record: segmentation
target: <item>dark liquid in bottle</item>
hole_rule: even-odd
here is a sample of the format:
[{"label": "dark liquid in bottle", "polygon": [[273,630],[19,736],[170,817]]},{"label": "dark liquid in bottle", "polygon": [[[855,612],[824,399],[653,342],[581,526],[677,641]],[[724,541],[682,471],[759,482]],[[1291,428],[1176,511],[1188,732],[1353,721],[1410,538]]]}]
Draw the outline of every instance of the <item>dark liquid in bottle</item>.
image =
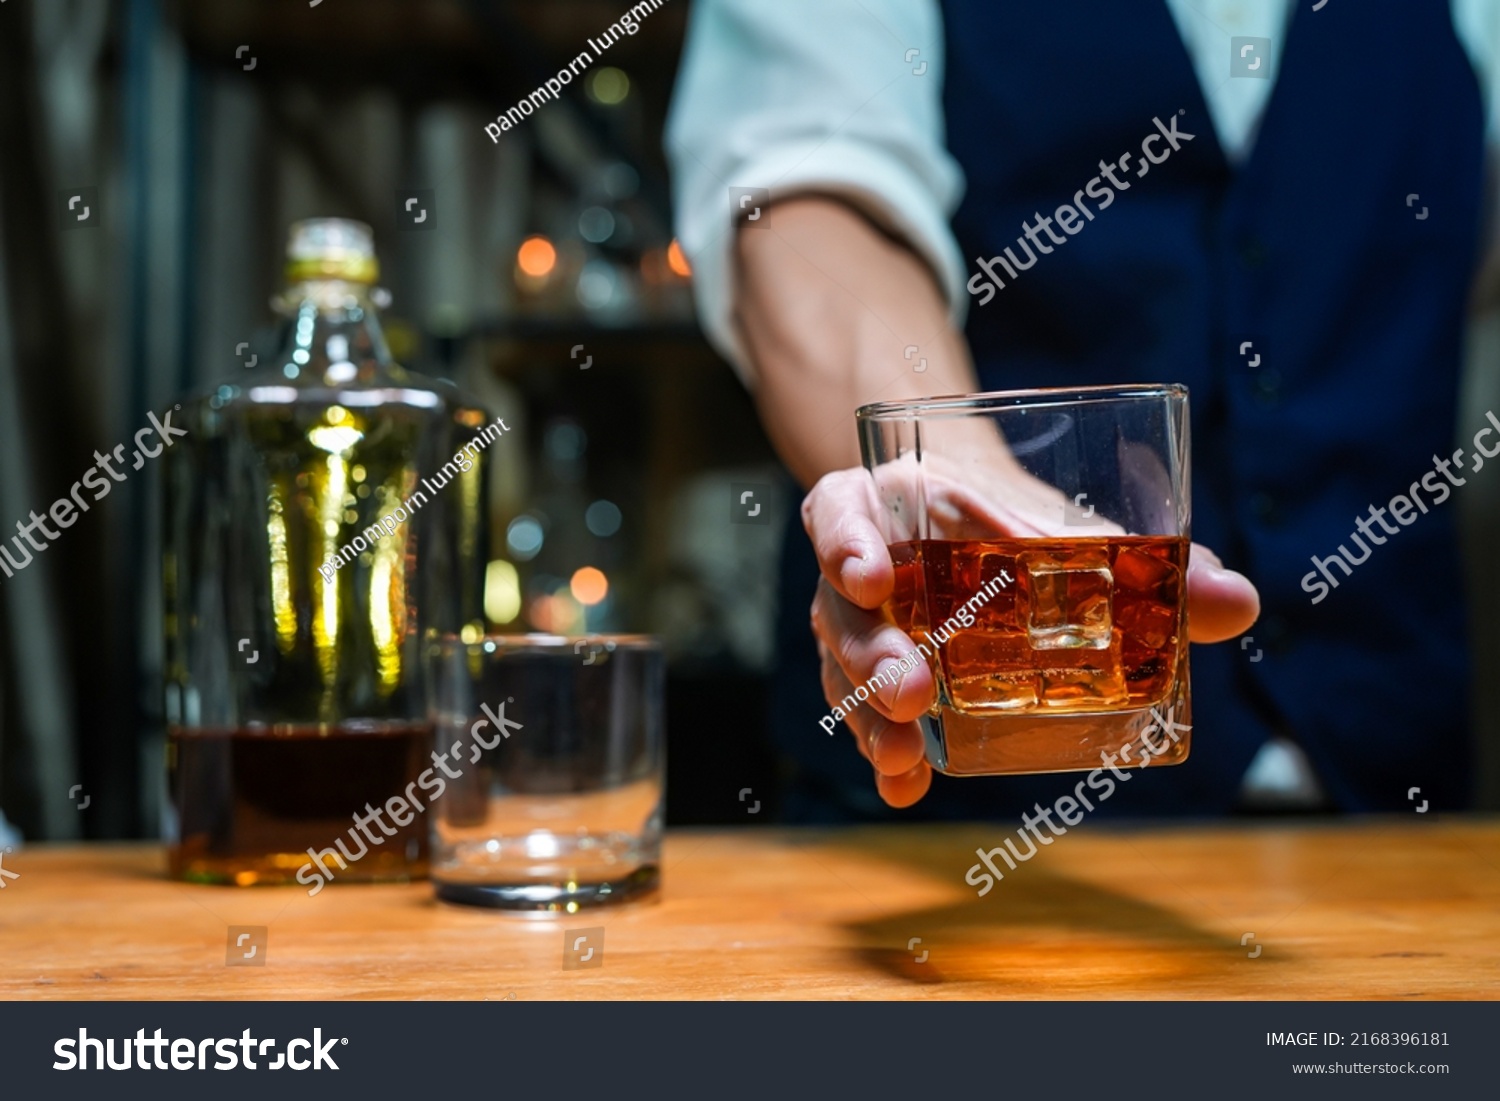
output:
[{"label": "dark liquid in bottle", "polygon": [[[415,812],[405,827],[397,824],[389,811],[381,811],[390,836],[373,820],[367,830],[382,842],[374,845],[354,825],[353,816],[382,808],[392,796],[403,796],[430,763],[434,727],[428,723],[367,722],[332,725],[286,725],[231,728],[170,728],[167,747],[171,796],[179,819],[179,841],[170,851],[171,874],[200,882],[248,884],[292,882],[310,857],[306,850],[323,851],[342,839],[346,870],[330,857],[323,858],[335,882],[409,880],[427,875],[429,823],[425,814]],[[425,806],[426,798],[418,788],[417,798]]]}]

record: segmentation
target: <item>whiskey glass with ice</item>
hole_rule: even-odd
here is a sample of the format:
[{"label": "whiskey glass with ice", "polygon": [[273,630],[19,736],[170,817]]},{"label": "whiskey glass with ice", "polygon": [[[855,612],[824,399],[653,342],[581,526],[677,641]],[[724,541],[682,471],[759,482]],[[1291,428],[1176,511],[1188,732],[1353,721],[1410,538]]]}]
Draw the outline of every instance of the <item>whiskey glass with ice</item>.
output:
[{"label": "whiskey glass with ice", "polygon": [[878,517],[895,566],[896,585],[883,613],[923,651],[938,685],[937,702],[923,721],[929,764],[948,775],[983,775],[1092,770],[1108,755],[1122,768],[1178,764],[1189,756],[1190,714],[1186,594],[1190,538],[1188,392],[1181,385],[1129,385],[1075,389],[1040,389],[865,405],[856,412],[863,459],[882,506]]}]

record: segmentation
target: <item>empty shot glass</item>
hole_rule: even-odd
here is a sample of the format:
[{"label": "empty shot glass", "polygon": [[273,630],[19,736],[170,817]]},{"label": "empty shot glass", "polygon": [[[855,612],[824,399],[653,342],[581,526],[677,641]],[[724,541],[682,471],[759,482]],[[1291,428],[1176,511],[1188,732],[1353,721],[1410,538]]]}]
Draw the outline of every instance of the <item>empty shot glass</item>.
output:
[{"label": "empty shot glass", "polygon": [[950,775],[1026,773],[1174,764],[1188,757],[1190,736],[1187,610],[1189,515],[1188,393],[1177,384],[1009,392],[867,405],[856,412],[864,463],[873,478],[897,583],[884,615],[909,635],[939,684],[936,704],[923,722],[929,764]]},{"label": "empty shot glass", "polygon": [[437,747],[434,762],[447,790],[434,799],[431,874],[437,896],[448,901],[509,909],[568,911],[644,895],[658,885],[665,775],[664,662],[659,642],[641,636],[598,636],[576,639],[543,635],[491,636],[470,643],[451,636],[431,643],[432,694]]}]

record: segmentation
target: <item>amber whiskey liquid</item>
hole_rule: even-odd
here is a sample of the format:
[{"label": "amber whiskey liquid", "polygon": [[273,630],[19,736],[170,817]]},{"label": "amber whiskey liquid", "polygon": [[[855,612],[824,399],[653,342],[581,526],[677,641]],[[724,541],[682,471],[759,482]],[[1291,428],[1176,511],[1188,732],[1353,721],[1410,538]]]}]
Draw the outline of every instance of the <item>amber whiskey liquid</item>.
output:
[{"label": "amber whiskey liquid", "polygon": [[[1187,651],[1185,583],[1190,543],[1182,537],[1120,536],[1116,537],[988,541],[922,540],[891,545],[897,581],[885,614],[916,641],[937,643],[930,662],[940,683],[940,703],[964,715],[1074,714],[1147,708],[1162,702],[1174,685]],[[983,605],[961,612],[963,606],[991,581],[1010,577]]]},{"label": "amber whiskey liquid", "polygon": [[[191,881],[242,884],[291,882],[309,858],[307,850],[322,851],[342,839],[347,856],[368,850],[344,870],[329,861],[336,882],[409,880],[427,875],[429,819],[417,813],[404,827],[382,814],[392,836],[371,822],[369,832],[383,841],[373,844],[354,828],[353,815],[384,807],[390,797],[404,794],[430,764],[434,727],[426,723],[366,721],[332,725],[266,725],[225,729],[172,727],[167,748],[171,796],[178,819],[178,841],[170,850],[171,874]],[[426,797],[418,788],[417,797],[425,807]]]}]

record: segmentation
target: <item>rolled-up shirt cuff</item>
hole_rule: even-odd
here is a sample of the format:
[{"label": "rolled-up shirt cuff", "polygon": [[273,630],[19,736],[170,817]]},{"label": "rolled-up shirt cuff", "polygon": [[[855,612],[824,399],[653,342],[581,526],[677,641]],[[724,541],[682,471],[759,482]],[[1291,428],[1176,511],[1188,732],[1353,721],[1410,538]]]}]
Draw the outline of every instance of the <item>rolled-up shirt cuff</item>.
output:
[{"label": "rolled-up shirt cuff", "polygon": [[[961,329],[966,315],[965,265],[932,184],[903,164],[863,144],[808,140],[781,144],[772,153],[743,162],[733,173],[733,186],[766,188],[772,203],[800,195],[819,194],[838,198],[861,212],[880,228],[909,245],[931,268],[945,298],[954,326]],[[754,369],[733,325],[735,233],[747,230],[730,227],[731,212],[727,189],[721,203],[702,202],[690,226],[684,227],[682,244],[693,266],[693,281],[700,322],[713,346],[730,361],[747,385],[755,384]]]}]

